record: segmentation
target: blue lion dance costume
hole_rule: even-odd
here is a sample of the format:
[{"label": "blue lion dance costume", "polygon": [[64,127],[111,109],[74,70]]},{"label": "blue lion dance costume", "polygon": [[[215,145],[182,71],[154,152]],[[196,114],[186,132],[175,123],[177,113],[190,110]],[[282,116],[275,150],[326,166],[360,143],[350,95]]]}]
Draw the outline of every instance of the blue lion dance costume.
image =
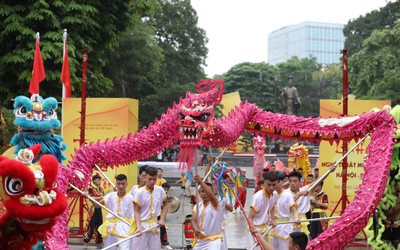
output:
[{"label": "blue lion dance costume", "polygon": [[36,93],[29,98],[24,96],[17,96],[14,103],[14,108],[15,118],[14,123],[18,128],[18,133],[14,135],[10,143],[15,147],[14,153],[17,154],[19,150],[30,147],[35,144],[42,144],[42,150],[41,154],[51,154],[55,156],[60,163],[64,160],[66,160],[66,155],[62,152],[66,149],[66,145],[63,142],[63,138],[59,135],[54,134],[54,129],[60,128],[60,121],[58,120],[56,110],[58,106],[57,100],[55,98],[51,97],[44,99]]}]

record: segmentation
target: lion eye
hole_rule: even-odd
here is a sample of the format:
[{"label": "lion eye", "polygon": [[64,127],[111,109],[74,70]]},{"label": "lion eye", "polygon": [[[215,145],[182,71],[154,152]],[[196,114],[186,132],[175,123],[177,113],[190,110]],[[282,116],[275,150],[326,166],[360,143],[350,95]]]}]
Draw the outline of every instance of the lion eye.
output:
[{"label": "lion eye", "polygon": [[16,109],[15,116],[18,117],[25,117],[27,113],[27,110],[25,106],[20,106],[20,107]]},{"label": "lion eye", "polygon": [[57,117],[57,113],[54,109],[50,109],[48,113],[48,117],[51,118],[55,117],[56,118]]},{"label": "lion eye", "polygon": [[18,178],[12,178],[8,176],[5,179],[5,186],[6,192],[10,195],[18,195],[22,193],[23,191],[23,182]]}]

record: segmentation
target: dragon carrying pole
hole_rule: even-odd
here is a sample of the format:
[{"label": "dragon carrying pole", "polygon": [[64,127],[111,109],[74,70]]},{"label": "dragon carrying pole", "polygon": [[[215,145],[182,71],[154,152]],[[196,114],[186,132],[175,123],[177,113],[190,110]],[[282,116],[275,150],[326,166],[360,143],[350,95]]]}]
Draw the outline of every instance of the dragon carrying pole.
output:
[{"label": "dragon carrying pole", "polygon": [[335,168],[329,168],[327,172],[326,172],[321,176],[314,182],[312,184],[309,189],[309,191],[311,191],[322,181],[337,167],[340,162],[344,159],[360,144],[371,134],[369,133],[368,133],[361,139],[349,150],[332,166]]},{"label": "dragon carrying pole", "polygon": [[[246,220],[248,225],[249,225],[249,230],[251,226],[250,221],[247,215],[243,206],[237,196],[235,192],[232,187],[233,186],[227,185],[231,191],[239,205],[242,212]],[[257,242],[260,247],[261,250],[264,250],[264,247],[262,245],[258,235],[255,233],[250,231],[253,235],[255,238]]]}]

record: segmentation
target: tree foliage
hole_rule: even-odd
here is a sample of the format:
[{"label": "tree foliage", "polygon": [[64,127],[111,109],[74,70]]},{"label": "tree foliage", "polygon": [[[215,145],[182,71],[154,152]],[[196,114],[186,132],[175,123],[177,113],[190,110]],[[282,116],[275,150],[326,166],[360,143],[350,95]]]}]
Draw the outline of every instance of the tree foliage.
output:
[{"label": "tree foliage", "polygon": [[41,1],[1,1],[0,6],[0,25],[3,29],[0,34],[0,93],[3,103],[7,102],[16,95],[26,94],[31,76],[34,52],[36,31],[40,33],[41,52],[43,57],[46,74],[46,79],[41,84],[41,95],[60,97],[62,84],[59,79],[61,70],[63,47],[63,30],[68,29],[68,38],[71,79],[73,87],[73,95],[79,95],[80,78],[81,74],[80,69],[82,58],[82,51],[86,48],[89,52],[89,63],[88,72],[89,96],[106,96],[112,89],[112,82],[104,76],[103,71],[106,56],[117,44],[118,35],[132,25],[133,18],[143,15],[152,8],[152,0],[129,0],[103,1],[99,0],[83,1],[39,0]]},{"label": "tree foliage", "polygon": [[159,83],[166,87],[171,83],[175,83],[184,84],[192,82],[196,82],[204,78],[205,76],[202,66],[205,65],[205,61],[208,51],[206,45],[208,41],[204,29],[197,27],[198,19],[196,11],[193,8],[189,0],[158,0],[154,17],[148,22],[156,27],[156,32],[155,36],[160,46],[163,50],[164,58],[161,68]]},{"label": "tree foliage", "polygon": [[378,10],[373,11],[348,22],[343,31],[346,38],[345,43],[345,48],[351,53],[355,53],[359,51],[362,47],[363,41],[369,38],[374,30],[389,29],[393,28],[395,24],[399,17],[398,13],[400,13],[400,4],[399,0],[394,2],[388,2],[386,6],[383,7]]},{"label": "tree foliage", "polygon": [[278,102],[278,97],[279,93],[276,88],[276,79],[277,73],[274,67],[265,63],[256,63],[244,62],[234,66],[226,73],[221,76],[221,78],[225,84],[225,93],[231,93],[229,92],[239,91],[242,100],[247,100],[250,102],[257,103],[259,107],[268,110],[274,110]]},{"label": "tree foliage", "polygon": [[108,63],[105,68],[105,74],[114,82],[114,90],[111,96],[122,97],[127,97],[137,99],[154,94],[157,88],[156,84],[158,79],[163,56],[163,52],[154,37],[154,28],[143,23],[139,23],[118,38],[119,47],[115,52],[108,55]]},{"label": "tree foliage", "polygon": [[400,91],[400,84],[398,83],[400,78],[400,63],[398,59],[400,55],[399,45],[400,43],[400,24],[396,24],[393,29],[375,30],[369,38],[365,40],[361,49],[349,58],[350,71],[349,76],[349,80],[352,85],[355,86],[354,91],[358,98],[365,99],[390,99],[394,104],[399,103],[400,99],[398,94]]},{"label": "tree foliage", "polygon": [[154,82],[150,83],[153,93],[140,97],[140,110],[141,116],[140,120],[142,125],[147,124],[157,118],[176,102],[178,102],[180,97],[184,96],[187,91],[194,91],[195,83],[206,77],[203,68],[208,50],[206,46],[208,40],[206,36],[205,31],[197,26],[198,20],[197,14],[191,5],[190,0],[157,0],[155,14],[145,23],[155,27],[155,38],[162,51],[163,57],[159,67],[159,72],[155,78]]}]

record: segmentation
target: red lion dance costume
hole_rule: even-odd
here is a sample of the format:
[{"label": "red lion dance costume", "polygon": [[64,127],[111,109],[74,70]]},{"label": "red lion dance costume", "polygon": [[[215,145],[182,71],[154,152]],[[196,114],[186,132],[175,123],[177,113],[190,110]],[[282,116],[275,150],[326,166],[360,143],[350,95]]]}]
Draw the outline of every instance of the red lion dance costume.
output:
[{"label": "red lion dance costume", "polygon": [[0,190],[0,249],[4,250],[25,249],[30,249],[40,240],[44,240],[45,234],[56,222],[58,217],[67,207],[67,200],[64,194],[58,190],[57,185],[58,161],[53,155],[42,155],[38,163],[31,163],[40,151],[41,145],[35,145],[30,148],[20,150],[17,156],[17,160],[13,160],[0,156],[0,179],[1,183]]}]

